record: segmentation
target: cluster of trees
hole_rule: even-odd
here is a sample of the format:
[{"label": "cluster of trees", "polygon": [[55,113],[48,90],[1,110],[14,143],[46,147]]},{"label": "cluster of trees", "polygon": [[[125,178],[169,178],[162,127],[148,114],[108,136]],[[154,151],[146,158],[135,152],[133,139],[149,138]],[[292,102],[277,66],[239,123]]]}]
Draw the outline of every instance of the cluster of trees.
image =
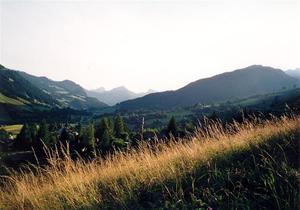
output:
[{"label": "cluster of trees", "polygon": [[[155,137],[157,138],[157,133],[151,129],[143,130],[142,128],[140,132],[130,132],[126,124],[120,115],[116,115],[114,119],[108,118],[103,118],[100,122],[93,124],[91,123],[84,126],[80,124],[75,125],[67,124],[47,124],[45,120],[40,124],[24,124],[14,143],[15,147],[20,150],[29,150],[34,149],[36,153],[40,154],[44,152],[44,147],[52,148],[58,144],[68,144],[73,155],[74,154],[80,154],[81,156],[104,155],[116,149],[121,150],[128,149],[132,146],[136,146],[140,140],[148,140]],[[178,128],[174,117],[172,117],[167,126],[163,132],[168,135],[165,137],[178,136],[180,132]]]},{"label": "cluster of trees", "polygon": [[14,146],[21,150],[29,150],[32,148],[39,153],[43,152],[43,148],[46,146],[51,148],[59,143],[64,144],[68,143],[72,151],[81,153],[82,154],[92,154],[99,153],[104,154],[110,151],[114,148],[119,148],[121,149],[126,146],[126,142],[129,136],[123,120],[119,114],[114,118],[114,122],[110,119],[106,118],[102,119],[98,125],[90,124],[83,126],[80,124],[75,125],[65,124],[64,125],[58,124],[47,124],[45,120],[40,124],[24,124],[20,132],[17,136]]},{"label": "cluster of trees", "polygon": [[40,125],[34,124],[24,124],[14,143],[15,147],[21,150],[28,150],[32,148],[43,148],[43,144],[50,146],[52,142],[53,146],[56,142],[56,135],[50,133],[49,126],[44,120]]},{"label": "cluster of trees", "polygon": [[[98,122],[94,124],[90,123],[86,125],[78,124],[61,124],[53,123],[47,124],[45,120],[40,124],[24,124],[14,143],[15,147],[20,150],[31,150],[32,148],[38,153],[42,153],[45,146],[52,148],[56,145],[61,144],[65,145],[68,143],[72,152],[82,155],[104,155],[116,149],[121,150],[137,146],[141,140],[150,141],[156,139],[160,139],[176,137],[182,137],[193,133],[195,128],[195,122],[190,121],[182,122],[178,125],[174,117],[171,118],[165,128],[164,128],[159,131],[155,129],[144,129],[142,121],[140,131],[130,131],[123,119],[120,115],[116,115],[113,119],[108,117],[103,118]],[[216,120],[219,119],[218,113],[214,112],[207,118],[211,120]],[[243,110],[243,116],[241,120],[249,115],[253,114],[247,110]],[[234,118],[239,121],[238,117]],[[202,122],[198,120],[197,122]]]}]

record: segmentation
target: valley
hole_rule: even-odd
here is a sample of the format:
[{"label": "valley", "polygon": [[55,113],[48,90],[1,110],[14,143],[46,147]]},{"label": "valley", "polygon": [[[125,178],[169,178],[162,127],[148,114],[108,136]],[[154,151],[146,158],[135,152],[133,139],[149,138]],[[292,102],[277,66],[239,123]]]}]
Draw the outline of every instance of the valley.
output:
[{"label": "valley", "polygon": [[0,210],[200,210],[300,210],[300,6],[300,0],[102,0],[0,0]]},{"label": "valley", "polygon": [[[300,103],[300,82],[295,75],[269,67],[256,65],[193,82],[177,90],[129,96],[126,87],[110,91],[100,89],[91,93],[72,81],[54,81],[45,77],[38,77],[22,72],[7,69],[1,65],[0,74],[1,85],[0,92],[0,168],[2,191],[0,195],[0,208],[8,209],[23,208],[37,209],[43,205],[43,209],[83,208],[162,208],[234,208],[245,205],[254,208],[295,208],[298,204],[294,200],[299,192],[294,187],[299,167],[296,163],[300,151],[293,149],[298,142]],[[248,157],[255,157],[257,161],[280,172],[271,175],[276,181],[271,185],[265,186],[269,175],[262,164],[256,169],[248,167],[256,163]],[[233,188],[242,180],[259,183],[252,188],[244,181],[240,188],[240,194]],[[284,158],[271,148],[283,149],[284,154],[288,159]],[[253,193],[264,198],[253,204]],[[212,185],[204,179],[192,180],[198,176],[214,180]],[[275,160],[288,165],[288,169],[271,162]],[[115,100],[125,99],[125,101],[112,101],[106,100],[110,93]],[[225,171],[229,171],[230,180],[225,178]],[[18,188],[19,184],[26,186],[26,190]],[[287,183],[289,187],[281,188],[282,183]],[[113,195],[107,196],[103,191],[109,191]],[[100,96],[106,98],[104,102],[98,100]],[[238,161],[239,168],[231,163]],[[10,185],[14,186],[14,192],[9,189]],[[217,164],[219,168],[214,168],[211,164]],[[238,170],[240,175],[236,176],[234,171]],[[195,183],[204,187],[194,187]],[[20,202],[21,194],[25,200]],[[266,189],[262,193],[260,187]],[[227,200],[233,202],[226,205]],[[126,193],[129,189],[131,196]],[[9,176],[11,181],[5,179]]]}]

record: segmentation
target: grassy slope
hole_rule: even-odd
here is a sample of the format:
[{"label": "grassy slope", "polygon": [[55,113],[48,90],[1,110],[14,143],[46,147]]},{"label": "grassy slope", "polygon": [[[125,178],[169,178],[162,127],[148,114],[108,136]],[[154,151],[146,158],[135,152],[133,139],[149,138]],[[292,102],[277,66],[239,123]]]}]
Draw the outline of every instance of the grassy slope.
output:
[{"label": "grassy slope", "polygon": [[138,151],[127,154],[120,153],[105,160],[99,160],[88,163],[72,161],[68,158],[63,161],[52,156],[50,167],[41,170],[35,175],[28,173],[13,175],[6,180],[10,180],[0,192],[0,209],[61,209],[68,208],[95,209],[99,208],[142,209],[160,208],[165,209],[188,209],[213,207],[213,209],[297,209],[299,191],[297,178],[298,174],[300,117],[292,119],[282,118],[263,123],[259,122],[232,125],[225,131],[217,124],[211,124],[207,130],[199,131],[190,141],[174,142],[168,145],[160,143],[154,148],[155,152],[144,145]]},{"label": "grassy slope", "polygon": [[0,94],[0,103],[5,103],[15,105],[24,105],[23,101],[21,100],[14,99],[6,96],[1,93]]},{"label": "grassy slope", "polygon": [[8,132],[13,134],[14,135],[20,134],[19,133],[23,126],[22,124],[16,124],[14,125],[1,126],[0,128],[2,128]]},{"label": "grassy slope", "polygon": [[3,127],[5,130],[14,134],[18,134],[22,127],[22,125],[20,124],[14,124],[16,125],[11,125],[3,126]]}]

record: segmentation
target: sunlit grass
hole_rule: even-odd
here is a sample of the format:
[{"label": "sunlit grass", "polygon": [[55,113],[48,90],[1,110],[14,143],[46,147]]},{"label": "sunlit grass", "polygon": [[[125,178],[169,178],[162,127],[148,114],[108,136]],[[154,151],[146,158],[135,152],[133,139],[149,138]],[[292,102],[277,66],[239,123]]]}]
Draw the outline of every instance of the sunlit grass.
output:
[{"label": "sunlit grass", "polygon": [[[67,151],[63,158],[59,157],[55,151],[49,151],[49,166],[43,168],[39,167],[29,172],[13,174],[6,178],[6,182],[0,193],[0,209],[42,209],[101,208],[140,208],[145,205],[150,209],[152,204],[143,204],[141,203],[151,201],[154,205],[166,208],[176,208],[180,205],[192,207],[210,205],[216,205],[214,199],[222,200],[236,189],[241,181],[234,182],[234,177],[246,173],[253,161],[257,161],[258,165],[254,164],[252,169],[254,177],[266,177],[258,182],[266,185],[260,196],[265,196],[264,191],[274,193],[273,197],[264,200],[273,199],[275,207],[286,204],[277,197],[281,194],[273,187],[277,186],[276,169],[286,179],[291,184],[286,174],[294,174],[284,168],[287,160],[277,166],[271,158],[277,158],[276,154],[267,156],[274,145],[280,145],[273,148],[284,148],[289,146],[288,137],[300,130],[300,117],[289,118],[283,117],[262,122],[258,119],[241,123],[235,123],[224,128],[221,124],[216,122],[207,124],[204,129],[199,129],[193,137],[165,143],[159,142],[154,146],[143,144],[135,151],[117,153],[108,157],[104,160],[100,158],[96,159],[91,162],[86,162],[82,160],[74,161],[70,159]],[[248,195],[241,190],[238,195],[234,194],[235,198],[247,203]],[[233,187],[232,192],[227,191],[221,183],[231,180]],[[288,189],[291,194],[290,200],[286,202],[288,207],[295,196],[289,187]],[[188,200],[189,204],[185,204],[187,191],[191,194]],[[263,167],[265,163],[268,167],[265,175]],[[232,168],[234,164],[239,165],[235,172]],[[219,199],[218,191],[223,193]],[[269,142],[273,142],[271,146],[266,146]],[[250,162],[243,162],[243,157]],[[246,175],[242,178],[252,179]],[[283,138],[288,140],[280,142]],[[235,157],[241,155],[241,159]],[[220,188],[217,192],[213,190]],[[209,188],[203,185],[208,184]],[[284,154],[284,149],[280,153]]]},{"label": "sunlit grass", "polygon": [[14,125],[1,126],[1,128],[2,128],[8,132],[13,134],[14,135],[20,134],[19,133],[23,126],[22,124],[16,124]]},{"label": "sunlit grass", "polygon": [[0,94],[0,103],[10,104],[15,105],[24,105],[24,101],[19,100],[12,98],[6,96],[1,93]]}]

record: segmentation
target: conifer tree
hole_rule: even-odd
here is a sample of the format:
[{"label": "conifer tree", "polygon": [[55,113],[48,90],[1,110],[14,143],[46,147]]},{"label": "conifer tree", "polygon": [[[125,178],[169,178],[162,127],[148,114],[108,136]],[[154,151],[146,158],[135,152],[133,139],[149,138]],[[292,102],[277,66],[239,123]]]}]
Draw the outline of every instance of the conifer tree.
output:
[{"label": "conifer tree", "polygon": [[178,130],[178,129],[175,118],[174,119],[173,115],[169,122],[167,128],[167,134],[172,134],[173,136],[177,136]]},{"label": "conifer tree", "polygon": [[95,152],[95,145],[94,128],[93,124],[89,124],[87,127],[81,129],[81,138],[82,144],[87,150],[89,154],[91,154]]},{"label": "conifer tree", "polygon": [[104,154],[106,153],[111,149],[112,145],[112,141],[113,139],[111,134],[110,134],[108,129],[105,129],[101,138],[100,143],[100,149]]},{"label": "conifer tree", "polygon": [[17,136],[15,143],[15,145],[18,149],[25,150],[30,149],[33,140],[32,137],[29,126],[28,124],[24,124],[20,132]]},{"label": "conifer tree", "polygon": [[67,142],[69,140],[70,136],[66,128],[63,128],[60,135],[59,140],[63,142]]},{"label": "conifer tree", "polygon": [[93,150],[95,147],[95,139],[94,134],[95,132],[93,124],[89,124],[87,127],[86,131],[87,135],[87,143],[88,147],[92,148]]},{"label": "conifer tree", "polygon": [[125,132],[125,128],[124,123],[122,117],[118,114],[115,118],[114,127],[115,137],[117,138],[121,138],[122,136],[122,134],[123,136]]},{"label": "conifer tree", "polygon": [[50,135],[49,131],[48,126],[45,120],[43,120],[39,127],[37,134],[35,145],[34,145],[38,151],[38,152],[42,152],[43,151],[44,143],[47,146],[50,142]]},{"label": "conifer tree", "polygon": [[37,137],[38,132],[37,125],[35,124],[31,124],[29,127],[31,137],[31,141],[30,145],[31,147],[34,146],[35,141]]},{"label": "conifer tree", "polygon": [[114,132],[114,124],[112,119],[110,118],[106,118],[109,132],[112,136]]},{"label": "conifer tree", "polygon": [[97,147],[99,151],[100,151],[104,154],[108,152],[112,147],[112,143],[114,138],[113,133],[113,124],[111,120],[107,118],[103,118],[100,122],[100,123],[96,130],[95,135],[99,140]]},{"label": "conifer tree", "polygon": [[99,124],[100,125],[97,125],[95,133],[95,136],[100,139],[101,139],[103,134],[105,130],[109,130],[109,131],[111,130],[110,127],[109,123],[107,118],[102,118]]}]

